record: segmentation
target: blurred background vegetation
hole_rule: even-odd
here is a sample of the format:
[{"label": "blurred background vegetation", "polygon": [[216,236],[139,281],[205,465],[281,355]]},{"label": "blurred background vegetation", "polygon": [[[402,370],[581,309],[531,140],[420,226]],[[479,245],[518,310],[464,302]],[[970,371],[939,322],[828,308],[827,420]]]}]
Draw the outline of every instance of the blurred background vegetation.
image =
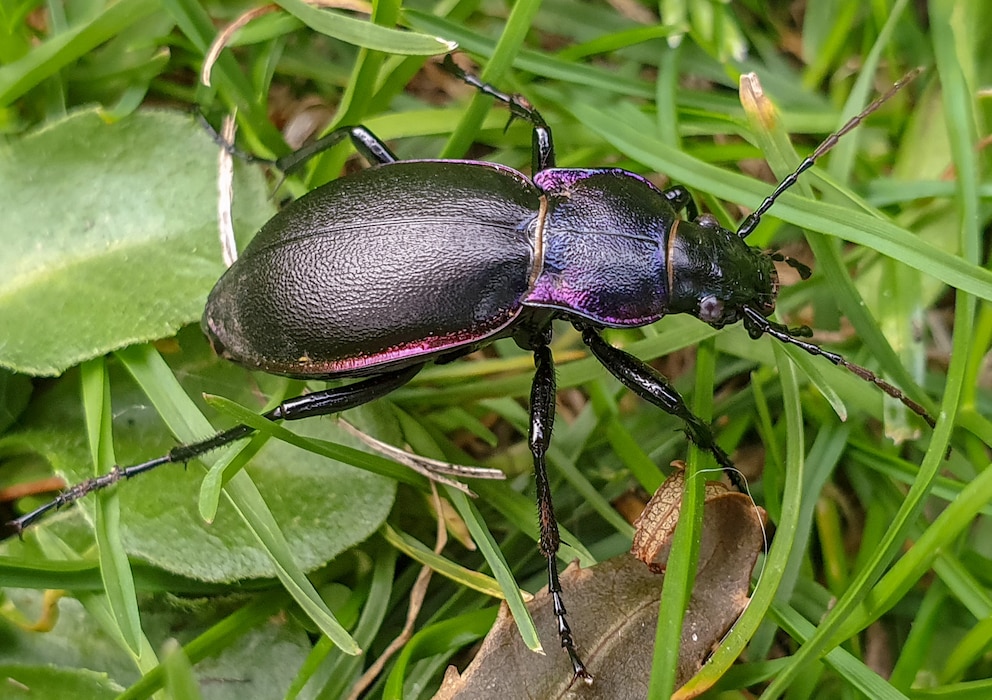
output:
[{"label": "blurred background vegetation", "polygon": [[[334,125],[365,123],[403,158],[482,158],[529,170],[530,128],[439,69],[436,58],[455,42],[485,80],[528,97],[553,127],[560,167],[619,167],[689,188],[702,207],[731,229],[815,145],[910,69],[926,71],[849,136],[766,216],[749,244],[785,251],[815,269],[809,281],[785,280],[777,319],[815,328],[815,340],[886,376],[939,418],[935,431],[851,375],[730,328],[717,332],[692,319],[671,316],[646,329],[609,333],[610,341],[655,364],[715,426],[720,445],[732,455],[771,520],[769,550],[756,571],[752,605],[685,693],[811,697],[988,697],[992,689],[992,604],[990,384],[986,356],[992,334],[992,275],[988,270],[988,87],[992,82],[992,13],[983,3],[829,0],[790,3],[614,0],[383,2],[331,11],[288,0],[229,36],[205,88],[199,77],[211,42],[250,7],[237,3],[142,0],[49,2],[0,0],[0,431],[0,488],[4,520],[48,501],[63,484],[153,457],[243,418],[235,401],[254,412],[307,389],[303,383],[249,373],[214,358],[196,326],[207,294],[224,269],[217,239],[217,149],[190,113],[237,113],[241,149],[275,158]],[[422,561],[447,572],[431,579],[409,643],[370,678],[366,697],[432,697],[449,663],[464,669],[495,617],[500,595],[522,603],[508,576],[531,594],[545,585],[545,564],[537,549],[526,406],[533,366],[530,356],[504,341],[466,361],[429,368],[395,395],[346,415],[361,430],[425,456],[503,469],[506,482],[472,482],[478,500],[444,490],[450,542],[434,556],[436,514],[426,481],[361,446],[331,418],[291,426],[303,439],[266,430],[253,441],[183,468],[165,467],[62,512],[5,545],[0,561],[0,670],[13,697],[27,687],[38,697],[346,697],[401,630]],[[563,325],[554,342],[560,392],[551,468],[556,509],[567,534],[560,564],[577,557],[585,567],[628,550],[633,514],[689,450],[677,420],[633,398],[583,351],[578,336]],[[282,202],[362,164],[342,144],[285,181],[257,166],[235,165],[233,227],[242,245]],[[630,688],[598,689],[606,697],[668,696],[689,591],[673,589],[661,610],[657,648],[632,648],[646,677]],[[738,95],[739,77],[753,71],[777,112],[746,111]],[[568,686],[569,668],[553,635],[542,642],[553,663],[548,687]],[[691,547],[670,563],[690,569]],[[533,626],[517,618],[523,638],[533,640]],[[714,466],[704,454],[690,468]]]}]

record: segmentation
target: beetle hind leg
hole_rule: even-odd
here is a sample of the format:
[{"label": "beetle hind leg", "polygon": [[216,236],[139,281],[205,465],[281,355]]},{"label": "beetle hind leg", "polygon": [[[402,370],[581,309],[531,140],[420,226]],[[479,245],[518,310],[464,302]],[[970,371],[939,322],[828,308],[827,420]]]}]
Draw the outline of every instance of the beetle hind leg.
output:
[{"label": "beetle hind leg", "polygon": [[[16,534],[20,535],[26,528],[50,512],[71,504],[87,495],[165,464],[184,464],[200,456],[253,434],[255,430],[243,424],[230,428],[202,441],[175,447],[165,455],[139,464],[126,467],[116,466],[109,472],[74,485],[46,504],[7,523],[0,532],[0,539]],[[278,406],[262,415],[269,420],[293,420],[340,412],[378,399],[405,384],[419,372],[423,364],[413,366],[375,376],[346,386],[333,388],[286,400]]]},{"label": "beetle hind leg", "polygon": [[343,126],[287,155],[274,161],[274,165],[285,173],[291,173],[297,169],[310,158],[336,145],[348,137],[357,151],[372,165],[397,162],[398,158],[390,150],[376,135],[367,128],[361,125],[355,126]]},{"label": "beetle hind leg", "polygon": [[213,141],[231,155],[247,162],[271,165],[286,173],[295,171],[311,158],[335,146],[346,138],[350,138],[355,149],[371,164],[386,164],[395,162],[399,159],[393,154],[383,141],[367,128],[361,125],[341,127],[287,155],[274,160],[263,158],[241,150],[214,129],[202,113],[198,113],[197,117],[205,131],[210,135]]}]

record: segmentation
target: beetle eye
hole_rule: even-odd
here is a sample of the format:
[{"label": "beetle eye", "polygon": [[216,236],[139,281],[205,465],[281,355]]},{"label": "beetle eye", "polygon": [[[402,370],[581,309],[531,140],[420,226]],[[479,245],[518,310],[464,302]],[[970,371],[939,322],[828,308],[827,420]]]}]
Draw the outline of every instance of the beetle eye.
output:
[{"label": "beetle eye", "polygon": [[710,295],[701,299],[699,306],[698,318],[707,323],[715,323],[722,319],[724,306],[722,301],[718,299],[714,296]]}]

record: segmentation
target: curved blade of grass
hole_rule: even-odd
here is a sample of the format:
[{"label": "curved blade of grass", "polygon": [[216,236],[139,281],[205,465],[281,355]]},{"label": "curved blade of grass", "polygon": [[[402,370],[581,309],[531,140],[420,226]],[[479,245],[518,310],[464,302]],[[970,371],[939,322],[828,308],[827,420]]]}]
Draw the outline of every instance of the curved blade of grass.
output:
[{"label": "curved blade of grass", "polygon": [[277,0],[278,5],[316,31],[327,36],[358,46],[391,54],[414,55],[434,55],[452,51],[457,48],[457,43],[438,37],[380,26],[371,22],[357,19],[342,13],[318,8],[301,0]]},{"label": "curved blade of grass", "polygon": [[198,511],[201,517],[205,522],[212,523],[216,518],[223,487],[231,475],[240,471],[261,448],[267,440],[266,436],[254,436],[251,441],[222,451],[216,458],[215,462],[209,466],[198,495]]},{"label": "curved blade of grass", "polygon": [[799,389],[794,368],[780,346],[776,344],[774,348],[779,367],[787,434],[785,466],[785,484],[781,507],[781,516],[776,525],[775,536],[747,608],[722,643],[695,676],[672,695],[673,700],[692,698],[713,685],[731,666],[740,655],[762,622],[777,596],[779,585],[787,571],[800,521],[804,487],[804,443],[803,420]]},{"label": "curved blade of grass", "polygon": [[[699,447],[693,444],[690,448],[685,474],[681,506],[663,582],[655,640],[648,697],[657,698],[670,697],[675,686],[685,613],[690,601],[697,572],[702,529],[706,477],[700,467],[703,455]],[[713,392],[713,379],[715,372],[715,341],[711,338],[700,344],[696,358],[696,378],[693,412],[706,423],[712,416]]]},{"label": "curved blade of grass", "polygon": [[504,595],[496,580],[492,577],[465,568],[440,555],[436,554],[429,548],[411,536],[397,531],[386,523],[380,531],[388,543],[411,558],[428,567],[434,571],[462,585],[497,599],[504,599]]},{"label": "curved blade of grass", "polygon": [[[95,513],[95,534],[99,556],[101,575],[103,579],[108,603],[117,628],[131,655],[136,658],[140,653],[143,638],[133,577],[121,537],[119,499],[115,489],[99,493]],[[108,473],[116,463],[113,449],[112,416],[109,379],[106,373],[106,359],[101,357],[84,363],[81,367],[81,379],[85,420],[95,474]]]},{"label": "curved blade of grass", "polygon": [[[358,654],[361,650],[344,628],[338,623],[302,570],[297,566],[287,543],[259,491],[248,475],[242,471],[231,479],[225,486],[225,492],[232,505],[261,544],[275,566],[278,577],[297,603],[327,637],[347,653]],[[143,345],[123,349],[116,354],[141,387],[171,430],[181,441],[188,442],[213,432],[213,428],[184,391],[160,355],[151,346]]]},{"label": "curved blade of grass", "polygon": [[507,563],[476,507],[463,493],[449,487],[445,487],[447,498],[455,507],[465,523],[480,552],[492,570],[511,612],[522,639],[528,648],[539,653],[544,653],[535,625]]}]

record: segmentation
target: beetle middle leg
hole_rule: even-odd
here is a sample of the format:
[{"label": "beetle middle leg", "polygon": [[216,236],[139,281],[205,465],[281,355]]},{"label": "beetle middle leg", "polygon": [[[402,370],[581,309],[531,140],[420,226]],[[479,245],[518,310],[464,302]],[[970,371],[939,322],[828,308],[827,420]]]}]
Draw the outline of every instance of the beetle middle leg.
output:
[{"label": "beetle middle leg", "polygon": [[642,398],[679,418],[686,424],[686,436],[699,447],[710,452],[715,458],[736,488],[744,492],[744,486],[738,470],[728,455],[717,444],[709,425],[690,411],[684,400],[665,378],[647,364],[632,355],[608,344],[593,327],[575,324],[582,334],[583,341],[602,365],[626,386]]},{"label": "beetle middle leg", "polygon": [[399,159],[393,154],[386,144],[367,128],[361,125],[353,126],[343,126],[287,155],[274,160],[263,158],[241,151],[219,134],[201,113],[199,119],[204,128],[215,142],[232,155],[248,162],[272,165],[285,173],[291,173],[312,157],[335,146],[346,138],[350,138],[355,149],[371,164],[386,164],[395,162]]},{"label": "beetle middle leg", "polygon": [[567,622],[556,558],[560,543],[559,531],[555,516],[546,462],[546,454],[549,447],[555,414],[556,384],[553,360],[550,348],[550,329],[542,333],[536,333],[529,344],[535,358],[535,375],[531,390],[530,405],[531,418],[528,442],[533,456],[540,528],[539,547],[547,561],[549,594],[551,595],[562,648],[566,651],[572,664],[575,678],[581,678],[587,683],[592,683],[592,677],[578,655],[570,628]]},{"label": "beetle middle leg", "polygon": [[[253,434],[256,430],[241,423],[199,442],[177,446],[161,457],[128,467],[115,467],[112,471],[74,485],[46,504],[7,523],[1,535],[18,534],[49,512],[71,504],[88,494],[151,470],[164,464],[186,463],[200,456]],[[379,375],[346,386],[329,389],[285,400],[279,406],[261,415],[270,420],[294,420],[339,412],[365,404],[382,397],[407,383],[419,372],[423,363]]]}]

